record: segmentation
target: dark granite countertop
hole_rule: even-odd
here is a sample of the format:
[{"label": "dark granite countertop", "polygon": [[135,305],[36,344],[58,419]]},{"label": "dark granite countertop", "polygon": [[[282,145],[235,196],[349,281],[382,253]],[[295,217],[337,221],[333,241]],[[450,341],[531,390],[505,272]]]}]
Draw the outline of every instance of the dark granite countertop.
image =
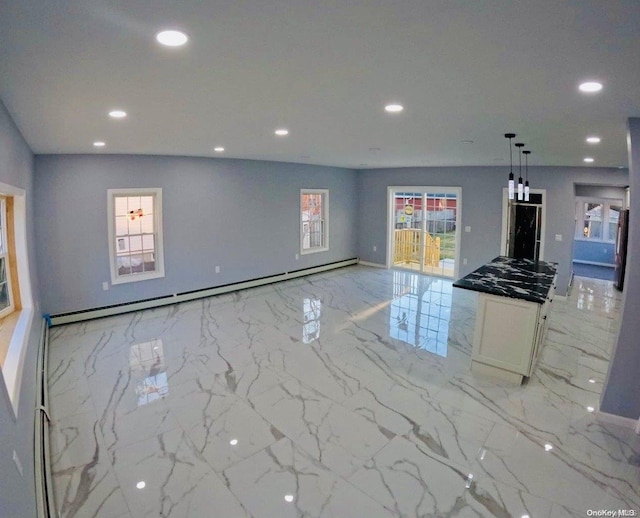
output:
[{"label": "dark granite countertop", "polygon": [[496,295],[536,302],[540,304],[544,303],[553,282],[557,267],[557,263],[548,262],[525,259],[517,259],[499,256],[487,264],[453,283],[454,287]]}]

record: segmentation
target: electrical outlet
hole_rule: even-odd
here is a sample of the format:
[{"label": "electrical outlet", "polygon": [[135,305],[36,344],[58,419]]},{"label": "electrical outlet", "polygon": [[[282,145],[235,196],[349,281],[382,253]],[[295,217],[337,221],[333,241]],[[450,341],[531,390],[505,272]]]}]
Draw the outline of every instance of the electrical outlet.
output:
[{"label": "electrical outlet", "polygon": [[220,266],[215,266],[215,273],[220,273]]},{"label": "electrical outlet", "polygon": [[373,245],[373,252],[376,252],[377,250],[377,246],[375,245]]},{"label": "electrical outlet", "polygon": [[296,261],[299,260],[299,255],[297,252],[295,255],[295,259]]},{"label": "electrical outlet", "polygon": [[102,283],[102,289],[105,291],[109,290],[109,283],[105,281],[105,282]]},{"label": "electrical outlet", "polygon": [[463,265],[467,265],[468,261],[467,258],[463,258]]}]

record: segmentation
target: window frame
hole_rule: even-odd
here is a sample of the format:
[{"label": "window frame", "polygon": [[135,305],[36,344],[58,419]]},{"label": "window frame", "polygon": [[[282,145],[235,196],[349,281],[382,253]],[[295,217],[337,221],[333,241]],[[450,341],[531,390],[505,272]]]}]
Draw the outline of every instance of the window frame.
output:
[{"label": "window frame", "polygon": [[[606,198],[576,197],[575,220],[574,240],[579,241],[598,243],[615,244],[617,236],[617,230],[613,232],[613,236],[609,231],[609,226],[611,222],[611,207],[620,207],[621,211],[626,209],[622,199]],[[598,204],[602,206],[602,215],[601,222],[602,233],[600,238],[590,237],[584,237],[583,231],[584,229],[584,220],[586,204]]]},{"label": "window frame", "polygon": [[0,237],[2,245],[0,248],[0,258],[4,258],[5,266],[5,272],[7,291],[7,295],[9,303],[8,306],[0,310],[0,318],[3,318],[14,312],[15,308],[12,283],[10,251],[7,230],[7,199],[5,195],[0,195]]},{"label": "window frame", "polygon": [[[314,189],[304,188],[300,190],[299,205],[299,220],[300,226],[299,230],[300,236],[300,254],[305,255],[315,253],[324,252],[329,250],[329,189]],[[320,194],[322,198],[321,205],[321,221],[323,221],[322,236],[322,244],[323,245],[304,249],[304,243],[305,235],[304,228],[306,220],[303,219],[303,196],[307,194]]]},{"label": "window frame", "polygon": [[[132,188],[128,189],[108,189],[107,199],[108,211],[108,237],[111,284],[114,285],[160,278],[165,277],[163,242],[162,215],[162,188]],[[133,196],[153,196],[154,249],[156,269],[151,272],[133,273],[124,275],[118,274],[117,261],[116,238],[115,199],[119,197],[130,197]]]}]

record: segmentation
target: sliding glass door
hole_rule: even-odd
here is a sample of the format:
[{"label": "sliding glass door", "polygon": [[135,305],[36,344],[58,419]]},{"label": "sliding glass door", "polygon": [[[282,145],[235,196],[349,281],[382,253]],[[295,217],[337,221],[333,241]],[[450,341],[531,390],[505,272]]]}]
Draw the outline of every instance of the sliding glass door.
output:
[{"label": "sliding glass door", "polygon": [[424,273],[452,278],[456,276],[459,244],[459,224],[461,189],[450,187],[389,187],[389,231],[388,248],[390,252],[388,260],[389,266],[417,271]]}]

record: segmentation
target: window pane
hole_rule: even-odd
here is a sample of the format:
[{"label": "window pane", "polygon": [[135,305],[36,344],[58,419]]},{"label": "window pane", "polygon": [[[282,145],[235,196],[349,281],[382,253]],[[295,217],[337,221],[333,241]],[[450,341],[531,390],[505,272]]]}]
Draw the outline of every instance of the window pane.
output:
[{"label": "window pane", "polygon": [[134,273],[140,273],[144,271],[143,266],[143,255],[141,254],[133,254],[130,256],[131,266],[131,272]]},{"label": "window pane", "polygon": [[1,284],[0,282],[0,310],[7,308],[10,304],[8,293],[8,286],[6,282],[2,282]]},{"label": "window pane", "polygon": [[143,196],[141,197],[140,198],[140,208],[142,208],[144,216],[153,214],[153,196]]},{"label": "window pane", "polygon": [[134,219],[129,218],[128,223],[128,234],[131,235],[136,234],[140,234],[141,232],[141,225],[140,218],[136,216],[132,218]]},{"label": "window pane", "polygon": [[131,265],[130,258],[127,254],[126,256],[118,256],[117,260],[118,275],[127,275],[131,274]]},{"label": "window pane", "polygon": [[0,257],[0,282],[5,282],[6,280],[6,270],[5,266],[6,264],[6,260],[4,257]]},{"label": "window pane", "polygon": [[142,238],[143,244],[143,248],[145,251],[154,250],[154,236],[152,235],[144,235]]},{"label": "window pane", "polygon": [[141,232],[146,234],[150,234],[154,232],[153,224],[154,222],[154,217],[151,215],[147,215],[145,212],[145,215],[140,218],[141,224]]},{"label": "window pane", "polygon": [[127,213],[130,214],[136,212],[141,208],[140,196],[129,196],[131,197],[127,197],[127,206],[128,204]]},{"label": "window pane", "polygon": [[128,231],[128,217],[126,216],[120,216],[116,217],[116,235],[119,236],[126,235]]},{"label": "window pane", "polygon": [[593,203],[585,203],[585,211],[583,229],[583,238],[602,240],[602,219],[603,207],[601,204]]},{"label": "window pane", "polygon": [[322,247],[323,242],[323,231],[322,226],[323,222],[315,220],[310,222],[309,228],[310,236],[310,247]]},{"label": "window pane", "polygon": [[128,211],[127,204],[127,198],[125,197],[116,197],[115,200],[115,215],[118,216],[126,215],[127,211]]},{"label": "window pane", "polygon": [[144,271],[146,272],[151,271],[155,271],[155,257],[154,253],[150,252],[146,252],[143,254],[144,262]]},{"label": "window pane", "polygon": [[129,250],[129,238],[127,237],[120,237],[116,239],[116,250],[118,254],[122,252],[128,252]]},{"label": "window pane", "polygon": [[608,222],[608,234],[607,239],[612,241],[616,240],[617,236],[617,228],[619,220],[620,211],[623,209],[619,206],[610,206]]},{"label": "window pane", "polygon": [[142,236],[138,235],[139,236],[132,236],[129,238],[130,244],[130,250],[133,252],[140,252],[142,249]]},{"label": "window pane", "polygon": [[322,192],[316,193],[303,192],[301,195],[301,225],[302,235],[301,250],[311,250],[315,248],[322,249],[326,247],[326,218],[324,210],[326,193]]}]

